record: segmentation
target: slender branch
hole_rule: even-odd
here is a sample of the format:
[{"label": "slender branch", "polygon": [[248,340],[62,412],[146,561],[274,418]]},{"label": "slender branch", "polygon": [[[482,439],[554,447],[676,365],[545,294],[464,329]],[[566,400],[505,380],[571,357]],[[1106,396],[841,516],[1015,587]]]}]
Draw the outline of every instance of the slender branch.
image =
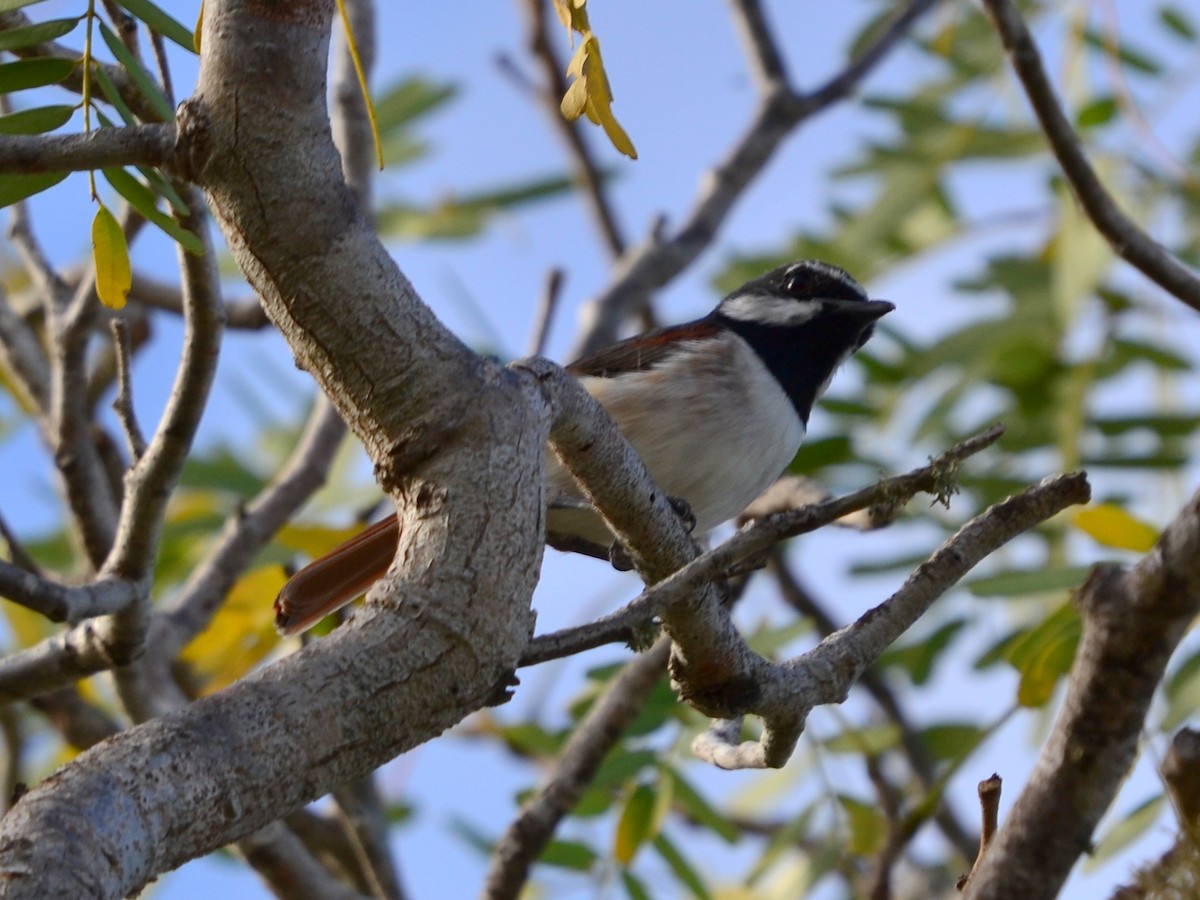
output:
[{"label": "slender branch", "polygon": [[275,822],[239,840],[238,847],[244,857],[270,886],[276,895],[294,900],[369,900],[366,896],[339,882],[312,857],[299,839],[281,822]]},{"label": "slender branch", "polygon": [[937,0],[910,0],[888,27],[843,70],[810,93],[796,93],[782,87],[762,98],[753,120],[722,162],[702,177],[700,190],[679,229],[670,237],[653,236],[621,256],[615,280],[583,308],[584,331],[573,355],[579,357],[616,341],[620,324],[645,305],[651,292],[677,276],[709,246],[738,199],[761,172],[782,143],[800,124],[844,98],[893,48],[923,14],[936,5]]},{"label": "slender branch", "polygon": [[[158,280],[144,273],[134,271],[128,301],[180,315],[184,310],[182,295],[177,284]],[[260,330],[269,326],[270,322],[256,296],[251,295],[224,301],[225,328],[232,330]]]},{"label": "slender branch", "polygon": [[759,0],[730,0],[730,6],[736,28],[742,41],[744,54],[749,62],[760,95],[766,96],[788,83],[788,76],[783,58],[775,41],[774,34],[767,22],[765,13]]},{"label": "slender branch", "polygon": [[[105,563],[104,571],[147,584],[152,570],[166,506],[195,434],[213,382],[222,332],[220,289],[215,250],[207,238],[203,198],[196,188],[179,183],[175,185],[191,211],[180,217],[181,225],[199,235],[205,243],[205,254],[199,257],[178,248],[185,300],[185,330],[182,353],[172,390],[159,424],[144,453],[130,469],[126,479],[126,492],[113,549]],[[118,659],[130,659],[140,650],[148,622],[148,594],[115,617],[112,623],[112,655]]]},{"label": "slender branch", "polygon": [[115,357],[118,387],[117,395],[113,402],[113,407],[125,433],[130,457],[136,463],[146,451],[146,442],[137,419],[133,404],[131,375],[132,351],[128,323],[122,318],[116,317],[110,322]]},{"label": "slender branch", "polygon": [[122,728],[112,717],[98,707],[84,700],[75,685],[35,696],[30,702],[32,707],[40,712],[61,735],[68,744],[78,750],[85,750],[118,733]]},{"label": "slender branch", "polygon": [[1109,806],[1134,761],[1147,712],[1171,656],[1200,609],[1200,495],[1198,491],[1163,532],[1156,546],[1130,570],[1116,565],[1098,565],[1074,598],[1083,619],[1083,634],[1070,675],[1061,710],[1034,769],[968,886],[967,896],[974,898],[1020,897],[1035,900],[1055,897],[1079,856],[1089,849],[1096,824]]},{"label": "slender branch", "polygon": [[670,651],[670,641],[664,638],[659,640],[652,649],[630,661],[609,683],[605,691],[574,729],[553,771],[521,810],[495,846],[482,894],[489,900],[518,897],[527,882],[531,867],[553,835],[559,823],[579,801],[608,752],[641,710],[645,700],[663,674]]},{"label": "slender branch", "polygon": [[[993,506],[966,524],[908,578],[903,586],[887,600],[801,657],[774,665],[747,651],[734,652],[724,646],[707,658],[727,663],[712,665],[688,688],[705,700],[701,710],[711,715],[754,713],[764,719],[762,740],[731,744],[724,732],[700,736],[694,746],[698,755],[724,768],[778,767],[787,761],[803,728],[808,711],[815,705],[843,701],[866,668],[928,609],[931,604],[982,559],[1008,541],[1070,505],[1087,500],[1090,492],[1084,475],[1053,475],[1022,493]],[[703,660],[703,649],[697,647],[694,656]],[[666,610],[664,621],[675,636]]]},{"label": "slender branch", "polygon": [[1200,312],[1200,277],[1148,235],[1123,212],[1092,168],[1070,124],[1063,113],[1042,63],[1036,44],[1015,5],[1008,0],[983,0],[1063,172],[1089,218],[1118,255],[1185,304]]},{"label": "slender branch", "polygon": [[137,594],[137,586],[123,579],[105,578],[81,586],[66,586],[4,561],[0,560],[0,595],[40,614],[54,622],[79,622],[85,618],[112,613],[127,606]]},{"label": "slender branch", "polygon": [[[917,728],[910,720],[896,695],[880,672],[869,667],[862,675],[859,682],[872,697],[887,717],[900,731],[899,745],[923,790],[928,791],[941,790],[937,768]],[[820,603],[804,588],[788,565],[782,549],[777,547],[772,553],[768,567],[778,583],[783,598],[793,609],[812,620],[822,639],[837,632],[838,626]],[[978,843],[978,838],[968,833],[951,806],[941,803],[932,815],[945,836],[965,859],[970,859]]]},{"label": "slender branch", "polygon": [[79,171],[117,166],[142,165],[169,168],[174,159],[175,127],[171,124],[151,124],[98,129],[85,134],[50,135],[43,136],[15,135],[0,136],[0,171],[13,174],[22,173],[26,174]]},{"label": "slender branch", "polygon": [[542,355],[549,331],[560,298],[564,274],[560,268],[552,268],[548,273],[535,318],[535,323],[531,333],[527,352],[528,356]]},{"label": "slender branch", "polygon": [[352,845],[358,870],[368,882],[372,896],[386,900],[403,900],[404,895],[398,873],[388,845],[388,824],[374,779],[368,776],[337,788],[333,795],[344,827]]}]

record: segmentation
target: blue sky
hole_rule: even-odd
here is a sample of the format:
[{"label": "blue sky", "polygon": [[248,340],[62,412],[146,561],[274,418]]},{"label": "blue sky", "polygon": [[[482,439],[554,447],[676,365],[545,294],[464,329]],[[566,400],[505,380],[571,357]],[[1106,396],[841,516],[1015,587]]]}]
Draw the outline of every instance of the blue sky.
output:
[{"label": "blue sky", "polygon": [[[677,0],[648,4],[622,0],[595,0],[589,7],[615,93],[614,111],[639,148],[636,164],[622,159],[594,132],[587,137],[616,175],[612,192],[628,241],[642,241],[659,213],[678,223],[696,195],[699,174],[720,159],[749,119],[755,94],[724,4]],[[522,19],[513,4],[495,3],[381,4],[378,86],[410,72],[460,84],[462,96],[419,128],[434,148],[428,159],[382,174],[376,193],[427,200],[562,171],[562,154],[541,112],[495,64],[502,52],[525,66]],[[508,357],[522,354],[547,269],[562,266],[568,275],[546,354],[561,359],[573,342],[578,306],[607,283],[609,264],[582,205],[566,199],[520,210],[496,222],[482,239],[464,243],[394,246],[394,257],[441,320],[471,345]],[[455,816],[496,834],[515,811],[513,796],[532,777],[493,746],[451,735],[396,760],[380,776],[388,789],[413,800],[422,815],[398,834],[396,846],[404,878],[414,897],[457,897],[477,894],[486,861],[450,831]],[[708,280],[733,251],[774,249],[799,227],[823,223],[831,198],[854,196],[855,186],[830,183],[828,171],[848,160],[865,136],[885,137],[885,124],[849,102],[813,120],[794,136],[729,218],[711,249],[661,296],[662,319],[679,321],[705,312],[717,300]],[[267,376],[260,397],[278,409],[280,421],[294,421],[313,390],[278,335],[231,336],[220,366],[215,403],[203,425],[201,443],[242,442],[256,422],[243,397],[248,383]],[[889,323],[910,335],[969,316],[974,309],[949,293],[946,272],[965,271],[992,246],[1040,238],[1011,231],[972,239],[893,273],[870,291],[898,303]],[[825,4],[777,2],[768,5],[796,85],[813,87],[838,69],[849,37],[878,3]],[[542,631],[606,611],[636,593],[638,583],[597,563],[549,554],[535,602]],[[885,534],[856,536],[848,549],[844,535],[815,535],[794,550],[798,567],[849,619],[891,592],[898,579],[847,580],[844,566],[851,557],[897,552]],[[1007,778],[1006,810],[1028,772],[1044,720],[1028,714],[1012,721],[951,787],[965,821],[975,821],[974,782],[997,769]],[[218,895],[230,900],[268,896],[250,871],[219,860],[202,860],[164,878],[154,894],[171,899]],[[507,714],[558,709],[576,692],[582,670],[623,656],[614,647],[528,672]],[[38,442],[28,430],[0,446],[0,463],[30,475],[15,486],[4,512],[25,528],[47,523],[53,483],[46,472],[27,463]],[[997,169],[954,185],[979,216],[1015,208],[1040,195],[1039,172]],[[35,207],[35,224],[65,214],[80,225],[58,230],[50,249],[58,260],[76,259],[87,243],[85,187],[78,176]],[[973,719],[981,705],[1002,708],[1012,696],[1012,677],[998,674],[980,680],[965,697],[956,684],[943,684],[924,697],[916,716],[944,716],[947,707]],[[140,361],[135,372],[138,410],[149,423],[165,401],[165,378],[178,354],[178,329],[165,324],[163,345]],[[744,791],[799,803],[794,771],[775,774],[715,773],[695,765],[689,773],[720,797]],[[922,74],[911,53],[899,51],[866,82],[866,90],[903,89]],[[749,853],[700,842],[691,854],[732,879],[750,864]],[[135,248],[135,264],[170,278],[173,250],[153,235]],[[837,729],[840,717],[861,718],[867,706],[853,698],[844,708],[814,714],[811,727],[817,735]],[[1159,41],[1134,3],[1114,2],[1124,32]],[[1186,96],[1155,127],[1168,139],[1193,129]],[[979,609],[978,647],[1003,632],[1002,611]],[[882,453],[896,471],[926,461],[918,448],[888,447]],[[743,623],[778,613],[764,592],[744,603]],[[1121,799],[1127,808],[1156,789],[1152,776],[1143,771]],[[830,777],[862,781],[856,765],[832,759]],[[174,71],[181,96],[194,76],[194,63],[182,58]],[[194,22],[197,2],[164,4],[184,22]],[[1092,897],[1099,888],[1076,877],[1065,897]],[[30,11],[76,12],[79,5],[54,1]],[[1195,323],[1166,307],[1164,327],[1183,321],[1195,337]],[[1023,103],[1010,85],[1000,89],[1004,104]],[[603,846],[612,823],[589,824]],[[811,426],[814,435],[829,427],[818,411]],[[853,372],[843,372],[838,384],[853,384]],[[671,897],[674,881],[660,882]]]}]

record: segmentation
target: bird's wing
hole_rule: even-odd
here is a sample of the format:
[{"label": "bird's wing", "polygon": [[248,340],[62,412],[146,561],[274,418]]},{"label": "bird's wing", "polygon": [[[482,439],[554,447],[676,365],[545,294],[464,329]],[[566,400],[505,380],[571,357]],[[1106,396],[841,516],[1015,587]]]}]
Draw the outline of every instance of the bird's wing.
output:
[{"label": "bird's wing", "polygon": [[713,336],[718,330],[718,326],[708,318],[685,324],[658,329],[619,342],[566,366],[566,370],[575,377],[589,376],[610,377],[628,372],[642,371],[651,368],[677,350],[679,341],[701,340]]}]

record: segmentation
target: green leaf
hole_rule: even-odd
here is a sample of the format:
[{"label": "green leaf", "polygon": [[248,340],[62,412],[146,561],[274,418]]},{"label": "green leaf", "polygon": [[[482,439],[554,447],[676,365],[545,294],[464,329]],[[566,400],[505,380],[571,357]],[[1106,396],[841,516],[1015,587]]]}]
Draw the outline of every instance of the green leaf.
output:
[{"label": "green leaf", "polygon": [[881,849],[886,838],[887,827],[883,813],[876,804],[868,803],[840,793],[837,798],[847,816],[849,832],[848,850],[855,855],[864,856],[872,856]]},{"label": "green leaf", "polygon": [[629,751],[617,746],[605,759],[592,781],[592,786],[597,788],[614,787],[620,785],[646,768],[652,768],[657,765],[660,754],[650,750],[641,750]]},{"label": "green leaf", "polygon": [[104,22],[98,22],[101,34],[110,51],[126,70],[131,79],[162,121],[167,122],[173,118],[173,111],[157,84],[136,58]]},{"label": "green leaf", "polygon": [[23,174],[16,173],[4,175],[0,180],[0,208],[7,206],[42,192],[64,180],[71,173],[63,172],[57,173]]},{"label": "green leaf", "polygon": [[1200,706],[1200,650],[1190,656],[1174,669],[1164,684],[1164,695],[1167,702],[1167,711],[1160,726],[1162,730],[1168,732],[1173,731],[1193,717]]},{"label": "green leaf", "polygon": [[874,756],[896,747],[901,737],[901,731],[899,726],[889,723],[848,729],[825,740],[823,745],[831,752]]},{"label": "green leaf", "polygon": [[556,839],[549,842],[538,858],[538,862],[580,872],[587,872],[592,869],[598,858],[598,854],[589,847],[581,843]]},{"label": "green leaf", "polygon": [[696,823],[714,832],[727,843],[732,844],[736,843],[740,835],[738,829],[723,815],[714,808],[693,785],[688,782],[677,770],[666,766],[663,771],[666,777],[670,779],[676,805]]},{"label": "green leaf", "polygon": [[58,83],[68,78],[78,63],[71,59],[54,57],[50,58],[24,59],[0,65],[0,93],[5,93],[48,86]]},{"label": "green leaf", "polygon": [[1162,66],[1147,54],[1132,48],[1126,43],[1117,41],[1116,38],[1096,31],[1092,29],[1088,29],[1083,32],[1082,38],[1085,43],[1111,56],[1115,56],[1123,65],[1137,72],[1148,75],[1159,75],[1162,71]]},{"label": "green leaf", "polygon": [[501,736],[507,745],[521,755],[537,757],[546,757],[557,753],[561,748],[565,738],[564,733],[551,733],[538,724],[531,722],[522,722],[501,729]]},{"label": "green leaf", "polygon": [[1189,42],[1195,41],[1197,34],[1196,28],[1180,7],[1168,5],[1159,8],[1159,19],[1166,28],[1182,39]]},{"label": "green leaf", "polygon": [[795,474],[811,474],[826,466],[851,462],[854,458],[853,447],[849,437],[842,435],[806,442],[802,445],[788,467],[788,472]]},{"label": "green leaf", "polygon": [[984,729],[973,723],[940,723],[921,730],[921,737],[935,762],[957,762],[964,759],[978,747],[981,740],[987,733]]},{"label": "green leaf", "polygon": [[[104,67],[100,66],[93,66],[93,78],[100,88],[106,99],[115,109],[125,125],[130,126],[137,124],[137,119],[123,99]],[[97,108],[96,113],[102,125],[106,127],[113,127],[113,123]]]},{"label": "green leaf", "polygon": [[1188,437],[1200,428],[1200,414],[1169,413],[1147,415],[1094,417],[1089,421],[1100,433],[1108,437],[1125,434],[1133,431],[1144,430],[1151,432],[1160,438]]},{"label": "green leaf", "polygon": [[644,842],[653,836],[655,830],[654,815],[656,804],[656,793],[654,788],[646,784],[640,784],[632,791],[627,800],[618,822],[615,837],[613,854],[615,859],[624,866],[628,866]]},{"label": "green leaf", "polygon": [[1091,565],[1029,570],[1012,570],[972,580],[966,585],[976,597],[1010,597],[1063,591],[1078,587],[1091,571]]},{"label": "green leaf", "polygon": [[1148,798],[1119,820],[1106,829],[1084,861],[1083,872],[1092,871],[1140,838],[1158,822],[1166,802],[1164,795],[1160,793]]},{"label": "green leaf", "polygon": [[75,111],[75,107],[71,105],[53,105],[15,112],[0,117],[0,135],[27,135],[40,134],[56,130],[70,120]]},{"label": "green leaf", "polygon": [[[999,655],[1013,666],[1020,675],[1017,699],[1022,706],[1034,708],[1044,705],[1050,698],[1060,678],[1069,671],[1081,633],[1081,620],[1071,604],[1064,604],[1042,622],[1033,628],[1017,632],[998,649]],[[989,653],[976,664],[982,666],[987,658],[993,654]]]},{"label": "green leaf", "polygon": [[151,222],[165,232],[188,251],[196,255],[204,255],[204,245],[198,236],[186,229],[168,215],[157,209],[157,198],[149,189],[126,170],[119,168],[103,169],[103,174],[115,190]]},{"label": "green leaf", "polygon": [[1111,122],[1116,116],[1118,109],[1116,100],[1110,96],[1105,96],[1092,101],[1079,110],[1076,117],[1076,124],[1081,129],[1094,128]]},{"label": "green leaf", "polygon": [[158,32],[193,54],[196,53],[194,33],[149,0],[119,0],[120,4],[154,31]]},{"label": "green leaf", "polygon": [[661,832],[653,838],[653,845],[659,854],[671,869],[673,873],[683,884],[689,888],[694,896],[703,900],[711,900],[712,895],[700,875],[674,843],[669,840],[666,835]]},{"label": "green leaf", "polygon": [[633,900],[653,900],[652,896],[640,880],[629,869],[622,869],[621,874],[622,883],[625,888],[627,895]]},{"label": "green leaf", "polygon": [[384,91],[375,103],[378,126],[382,135],[389,135],[443,106],[457,96],[459,87],[450,83],[436,83],[420,76],[410,76],[395,83]]},{"label": "green leaf", "polygon": [[52,20],[33,24],[0,32],[0,51],[7,51],[34,46],[54,40],[72,31],[81,19],[77,17]]},{"label": "green leaf", "polygon": [[382,235],[402,239],[463,239],[478,234],[495,214],[502,210],[546,200],[569,192],[573,186],[571,179],[565,176],[551,176],[533,180],[500,190],[461,195],[428,207],[399,202],[385,203],[376,216],[377,228]]},{"label": "green leaf", "polygon": [[0,0],[0,12],[10,12],[42,1],[43,0]]},{"label": "green leaf", "polygon": [[119,223],[108,209],[101,205],[94,218],[92,226],[92,241],[97,293],[102,303],[112,309],[122,309],[131,286],[132,275],[127,242]]}]

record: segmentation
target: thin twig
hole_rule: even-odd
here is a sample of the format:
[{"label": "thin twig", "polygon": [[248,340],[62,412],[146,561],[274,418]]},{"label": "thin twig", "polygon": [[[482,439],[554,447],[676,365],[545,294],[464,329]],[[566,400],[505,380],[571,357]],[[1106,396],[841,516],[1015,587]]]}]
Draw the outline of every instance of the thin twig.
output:
[{"label": "thin twig", "polygon": [[526,356],[542,355],[561,292],[564,276],[562,269],[555,267],[548,272],[534,322],[534,327],[531,333]]},{"label": "thin twig", "polygon": [[1063,113],[1042,63],[1040,53],[1021,15],[1010,0],[983,0],[1063,172],[1089,218],[1118,255],[1185,304],[1200,312],[1200,277],[1146,233],[1123,212],[1092,168],[1070,124]]},{"label": "thin twig", "polygon": [[110,326],[112,333],[117,373],[118,390],[112,405],[125,433],[131,460],[134,464],[141,458],[146,449],[146,441],[139,424],[133,404],[131,374],[131,345],[128,324],[122,317],[118,316],[111,319]]},{"label": "thin twig", "polygon": [[353,849],[358,869],[368,882],[371,895],[382,900],[403,900],[405,893],[402,889],[398,873],[388,845],[388,823],[374,779],[368,776],[337,788],[333,794],[340,816]]},{"label": "thin twig", "polygon": [[786,67],[761,4],[756,0],[730,0],[730,5],[736,27],[742,40],[744,53],[749,63],[757,84],[759,93],[764,96],[789,82]]}]

